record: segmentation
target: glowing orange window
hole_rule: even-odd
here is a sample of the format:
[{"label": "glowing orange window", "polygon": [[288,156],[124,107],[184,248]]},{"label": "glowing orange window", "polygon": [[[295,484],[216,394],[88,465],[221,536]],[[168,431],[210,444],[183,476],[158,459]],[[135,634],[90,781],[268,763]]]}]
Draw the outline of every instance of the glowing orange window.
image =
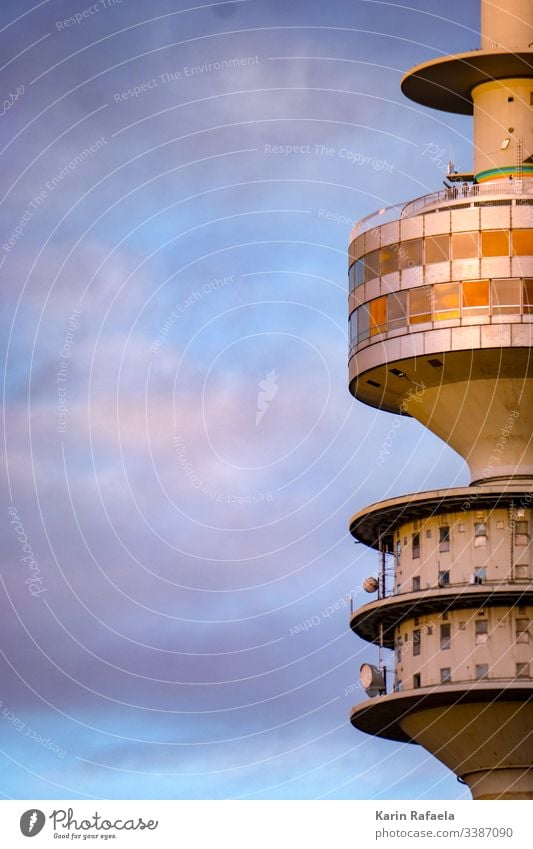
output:
[{"label": "glowing orange window", "polygon": [[428,285],[427,287],[416,288],[409,291],[409,320],[410,324],[422,323],[431,321],[431,289]]},{"label": "glowing orange window", "polygon": [[509,231],[505,230],[484,230],[481,234],[481,252],[483,257],[504,256],[509,256]]},{"label": "glowing orange window", "polygon": [[370,335],[372,336],[385,331],[386,329],[387,311],[386,307],[387,301],[386,297],[380,297],[370,302]]},{"label": "glowing orange window", "polygon": [[476,281],[463,281],[462,286],[462,297],[463,315],[470,316],[488,314],[489,310],[489,280],[478,280]]},{"label": "glowing orange window", "polygon": [[533,229],[520,229],[512,231],[513,255],[533,255]]},{"label": "glowing orange window", "polygon": [[398,271],[399,265],[399,247],[397,243],[392,245],[381,248],[381,271],[382,275]]},{"label": "glowing orange window", "polygon": [[446,283],[433,286],[434,304],[434,321],[445,321],[451,319],[456,319],[460,317],[460,296],[458,283]]}]

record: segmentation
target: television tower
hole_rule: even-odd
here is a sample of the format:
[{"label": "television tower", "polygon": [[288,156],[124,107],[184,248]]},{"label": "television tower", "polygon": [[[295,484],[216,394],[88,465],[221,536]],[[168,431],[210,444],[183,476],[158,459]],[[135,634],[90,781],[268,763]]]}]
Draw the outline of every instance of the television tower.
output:
[{"label": "television tower", "polygon": [[[351,630],[377,647],[376,665],[362,665],[360,678],[369,698],[352,708],[351,722],[357,729],[391,740],[420,744],[452,770],[477,799],[533,799],[533,561],[531,540],[533,495],[533,373],[531,349],[533,310],[533,13],[529,0],[481,0],[481,49],[430,61],[411,69],[402,79],[402,91],[415,102],[447,112],[474,115],[474,166],[471,173],[457,173],[451,163],[444,189],[401,205],[384,209],[359,221],[352,232],[349,253],[350,391],[358,400],[382,410],[415,418],[458,452],[469,465],[470,486],[394,497],[360,510],[350,521],[350,534],[379,554],[378,578],[367,578],[362,586],[378,597],[351,614]],[[390,461],[395,447],[386,445],[376,459],[378,467]],[[390,649],[394,659],[384,663]]]}]

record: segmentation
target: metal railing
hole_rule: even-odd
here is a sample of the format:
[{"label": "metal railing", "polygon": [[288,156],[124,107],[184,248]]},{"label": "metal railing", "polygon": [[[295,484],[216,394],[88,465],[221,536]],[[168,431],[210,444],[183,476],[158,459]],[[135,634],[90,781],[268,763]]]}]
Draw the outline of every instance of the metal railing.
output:
[{"label": "metal railing", "polygon": [[509,577],[503,580],[500,579],[496,580],[482,579],[459,582],[439,582],[433,585],[429,585],[416,590],[410,589],[406,589],[399,592],[393,589],[391,592],[390,588],[385,595],[381,595],[378,600],[385,598],[398,598],[403,596],[424,594],[436,592],[440,590],[447,590],[451,591],[477,587],[485,587],[492,590],[500,588],[505,589],[519,585],[521,589],[526,585],[531,585],[533,589],[533,582],[528,578],[521,578]]},{"label": "metal railing", "polygon": [[383,208],[368,215],[358,221],[352,230],[351,241],[358,236],[367,231],[376,227],[402,219],[416,216],[428,211],[435,211],[442,204],[461,207],[463,203],[473,206],[477,200],[490,207],[492,200],[496,206],[506,198],[511,201],[518,197],[533,198],[533,180],[524,180],[510,180],[477,184],[457,185],[424,195],[406,203],[396,204]]},{"label": "metal railing", "polygon": [[413,200],[404,205],[402,211],[402,217],[411,217],[444,202],[454,202],[459,201],[464,202],[482,199],[490,205],[490,199],[499,201],[505,198],[513,199],[518,196],[533,196],[533,181],[525,180],[506,181],[483,184],[476,184],[456,185]]},{"label": "metal railing", "polygon": [[401,689],[397,689],[393,684],[392,692],[396,693],[400,692],[403,694],[411,694],[421,690],[429,690],[442,687],[455,686],[463,687],[486,682],[507,684],[515,682],[520,682],[532,684],[533,680],[531,676],[516,676],[487,675],[477,678],[475,677],[467,679],[450,679],[446,681],[422,684],[418,687],[407,687],[402,684]]}]

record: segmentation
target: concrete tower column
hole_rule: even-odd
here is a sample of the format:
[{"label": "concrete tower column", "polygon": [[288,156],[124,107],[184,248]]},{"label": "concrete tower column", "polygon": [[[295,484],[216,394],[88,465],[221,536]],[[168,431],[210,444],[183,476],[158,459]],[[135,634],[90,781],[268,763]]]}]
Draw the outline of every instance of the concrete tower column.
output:
[{"label": "concrete tower column", "polygon": [[523,50],[529,50],[533,45],[533,23],[531,19],[531,5],[530,0],[481,0],[481,49],[486,50],[503,50],[515,52]]}]

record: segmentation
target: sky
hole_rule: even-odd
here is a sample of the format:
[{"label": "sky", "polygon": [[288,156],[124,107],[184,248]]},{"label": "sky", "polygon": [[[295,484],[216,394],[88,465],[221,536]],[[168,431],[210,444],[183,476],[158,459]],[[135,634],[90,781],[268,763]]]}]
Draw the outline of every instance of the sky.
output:
[{"label": "sky", "polygon": [[[0,6],[1,144],[0,253],[3,394],[2,557],[0,565],[0,795],[9,799],[457,799],[469,796],[453,775],[421,748],[372,738],[350,727],[350,706],[366,698],[358,682],[360,664],[376,661],[376,651],[348,629],[349,595],[362,604],[361,581],[376,569],[375,554],[354,543],[348,532],[349,517],[368,503],[404,493],[469,483],[465,463],[417,423],[366,407],[349,396],[347,385],[347,247],[353,222],[377,209],[439,189],[451,154],[458,170],[471,168],[471,119],[421,108],[401,95],[400,76],[419,61],[479,46],[477,3],[412,0],[411,4],[363,0],[237,2],[193,5],[167,0],[100,0],[89,2],[3,0]],[[394,424],[395,443],[383,466],[376,459]]]}]

